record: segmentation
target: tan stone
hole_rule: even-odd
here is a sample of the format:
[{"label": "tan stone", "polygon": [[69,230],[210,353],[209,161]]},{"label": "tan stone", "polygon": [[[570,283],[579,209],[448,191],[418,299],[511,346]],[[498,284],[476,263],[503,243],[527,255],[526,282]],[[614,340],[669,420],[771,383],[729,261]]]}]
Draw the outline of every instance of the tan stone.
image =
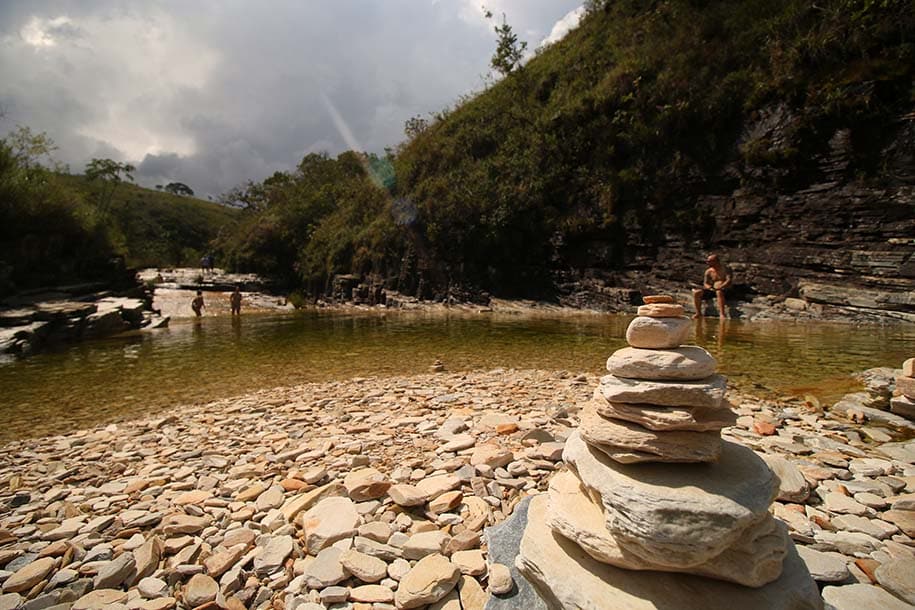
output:
[{"label": "tan stone", "polygon": [[490,443],[477,446],[473,452],[470,459],[470,463],[475,466],[484,464],[493,468],[503,467],[512,461],[513,456],[511,451],[496,444]]},{"label": "tan stone", "polygon": [[386,491],[396,505],[408,507],[423,505],[426,501],[426,496],[418,487],[407,484],[394,484]]},{"label": "tan stone", "polygon": [[446,558],[439,554],[433,554],[420,559],[416,564],[400,581],[395,597],[397,606],[404,609],[415,608],[434,603],[447,595],[456,585],[461,575],[459,569]]},{"label": "tan stone", "polygon": [[596,561],[576,544],[552,532],[546,523],[546,498],[541,494],[532,500],[528,512],[528,518],[516,565],[537,590],[546,595],[547,606],[553,608],[575,608],[581,610],[643,610],[701,608],[705,609],[732,608],[744,610],[822,610],[822,603],[816,585],[791,545],[779,579],[760,588],[747,587],[733,583],[686,574],[661,571],[642,571],[623,569]]},{"label": "tan stone", "polygon": [[331,497],[322,500],[302,515],[302,524],[305,542],[308,552],[314,555],[326,547],[339,540],[354,536],[360,523],[360,518],[354,503],[349,498]]},{"label": "tan stone", "polygon": [[380,585],[363,585],[351,588],[349,596],[350,600],[356,602],[385,604],[394,601],[394,593],[390,588]]},{"label": "tan stone", "polygon": [[15,592],[26,592],[44,579],[54,568],[57,563],[57,559],[52,557],[45,557],[33,561],[22,567],[11,575],[3,584],[2,590],[4,593]]},{"label": "tan stone", "polygon": [[646,349],[627,347],[615,351],[608,359],[606,365],[608,372],[619,377],[649,380],[698,380],[707,378],[715,373],[717,361],[704,349],[697,346],[682,346],[677,348],[667,349]]},{"label": "tan stone", "polygon": [[699,565],[681,568],[660,565],[643,559],[618,543],[607,527],[601,507],[589,497],[585,488],[572,472],[562,472],[551,480],[546,513],[548,524],[553,531],[576,543],[597,561],[632,570],[652,570],[690,573],[711,578],[735,582],[745,586],[758,587],[779,578],[789,542],[786,526],[766,514],[762,521],[747,528],[741,537],[721,554]]},{"label": "tan stone", "polygon": [[288,499],[280,509],[281,512],[288,522],[291,522],[302,512],[309,509],[323,499],[329,497],[346,496],[346,489],[341,483],[330,483],[325,485],[298,495]]},{"label": "tan stone", "polygon": [[673,296],[667,295],[647,295],[642,297],[643,302],[646,304],[671,303],[675,302]]},{"label": "tan stone", "polygon": [[667,349],[679,347],[686,341],[691,327],[690,319],[684,317],[676,318],[658,318],[643,316],[638,316],[632,320],[627,329],[626,336],[627,342],[631,347],[653,349]]},{"label": "tan stone", "polygon": [[685,312],[683,306],[673,303],[653,303],[639,306],[637,312],[638,316],[645,316],[659,318],[671,318],[683,316]]},{"label": "tan stone", "polygon": [[181,506],[190,504],[197,505],[201,505],[206,500],[213,496],[209,491],[201,490],[192,490],[179,495],[173,500],[173,504]]},{"label": "tan stone", "polygon": [[387,477],[374,468],[365,468],[353,471],[346,475],[343,482],[349,496],[353,501],[360,502],[375,499],[383,496],[391,486],[391,483]]},{"label": "tan stone", "polygon": [[904,396],[912,400],[915,400],[915,377],[909,377],[904,376],[896,378],[896,389]]},{"label": "tan stone", "polygon": [[631,422],[652,430],[661,431],[685,430],[700,431],[715,431],[736,424],[736,414],[728,408],[677,407],[616,403],[607,402],[597,389],[594,405],[600,415],[607,418]]},{"label": "tan stone", "polygon": [[441,513],[449,511],[455,508],[461,504],[463,497],[463,493],[459,490],[454,490],[445,493],[430,501],[428,507],[431,512],[436,513]]},{"label": "tan stone", "polygon": [[456,489],[460,487],[462,482],[456,475],[450,474],[427,477],[416,483],[416,487],[425,498],[431,500],[448,491]]},{"label": "tan stone", "polygon": [[387,564],[382,560],[358,551],[354,549],[349,549],[340,556],[340,562],[349,572],[360,580],[367,583],[375,583],[380,581],[387,576]]},{"label": "tan stone", "polygon": [[485,606],[488,601],[489,597],[477,580],[468,576],[461,576],[458,584],[459,594],[462,610],[484,610]]},{"label": "tan stone", "polygon": [[115,589],[99,589],[85,594],[73,603],[70,610],[102,610],[116,604],[126,603],[128,596],[127,592],[122,591]]},{"label": "tan stone", "polygon": [[[679,430],[658,432],[629,422],[604,418],[597,411],[594,401],[589,401],[581,411],[579,431],[583,440],[596,447],[615,460],[625,463],[636,461],[683,462],[707,462],[717,460],[721,450],[721,440],[718,431],[699,431]],[[632,460],[631,455],[638,455],[642,459]]]},{"label": "tan stone", "polygon": [[902,367],[902,376],[913,378],[915,378],[915,357],[907,359],[903,362]]},{"label": "tan stone", "polygon": [[205,574],[194,574],[185,587],[184,592],[184,602],[191,607],[195,607],[215,600],[219,591],[218,583],[211,577]]},{"label": "tan stone", "polygon": [[691,381],[662,381],[636,380],[607,375],[601,378],[598,388],[602,397],[609,402],[645,404],[659,406],[719,408],[722,403],[726,389],[726,378],[717,374],[703,380]]}]

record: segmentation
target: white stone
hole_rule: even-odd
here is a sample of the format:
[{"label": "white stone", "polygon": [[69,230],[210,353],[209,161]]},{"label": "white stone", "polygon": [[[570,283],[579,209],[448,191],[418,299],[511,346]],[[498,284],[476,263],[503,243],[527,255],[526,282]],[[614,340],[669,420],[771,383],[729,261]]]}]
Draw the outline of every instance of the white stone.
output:
[{"label": "white stone", "polygon": [[331,497],[322,500],[316,505],[303,514],[301,519],[307,552],[314,555],[336,541],[354,536],[360,523],[360,518],[355,505],[349,498]]},{"label": "white stone", "polygon": [[619,377],[648,380],[701,380],[714,374],[717,364],[713,356],[703,348],[696,346],[683,346],[675,349],[645,349],[630,347],[619,349],[608,358],[606,365],[608,372]]},{"label": "white stone", "polygon": [[643,316],[638,316],[631,321],[626,332],[626,340],[629,345],[636,348],[657,349],[668,349],[680,347],[687,339],[691,326],[690,320],[684,317],[674,318],[659,318]]}]

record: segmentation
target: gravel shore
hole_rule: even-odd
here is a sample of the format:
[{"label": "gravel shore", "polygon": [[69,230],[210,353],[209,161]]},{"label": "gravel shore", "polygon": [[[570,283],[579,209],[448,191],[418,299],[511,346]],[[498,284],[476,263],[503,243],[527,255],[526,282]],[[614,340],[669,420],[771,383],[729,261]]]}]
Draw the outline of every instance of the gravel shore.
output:
[{"label": "gravel shore", "polygon": [[[487,564],[481,530],[506,518],[523,496],[544,491],[553,473],[562,468],[562,444],[577,425],[578,406],[590,398],[599,378],[558,371],[497,370],[471,373],[438,373],[407,377],[356,379],[273,389],[206,404],[177,407],[166,417],[121,423],[6,444],[0,459],[0,608],[357,608],[483,608],[491,591],[504,591],[503,569]],[[770,402],[729,392],[738,421],[722,435],[761,452],[783,481],[773,513],[786,522],[816,580],[859,597],[864,586],[911,602],[915,556],[915,441],[899,441],[894,429],[853,422],[802,402]]]}]

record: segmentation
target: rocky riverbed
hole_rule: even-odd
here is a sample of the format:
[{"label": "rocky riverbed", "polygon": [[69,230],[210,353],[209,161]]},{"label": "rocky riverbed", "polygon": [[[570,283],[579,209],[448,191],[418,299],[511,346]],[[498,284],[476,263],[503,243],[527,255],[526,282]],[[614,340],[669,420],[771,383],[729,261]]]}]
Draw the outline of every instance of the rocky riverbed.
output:
[{"label": "rocky riverbed", "polygon": [[[522,497],[545,490],[554,474],[562,469],[562,444],[578,424],[579,407],[590,399],[598,377],[551,371],[496,370],[459,374],[446,372],[407,377],[359,379],[272,389],[213,403],[176,407],[167,417],[121,423],[6,444],[0,460],[0,608],[230,608],[479,609],[512,589],[508,569],[488,562],[482,530],[507,518]],[[722,435],[762,454],[782,480],[772,513],[786,523],[809,570],[821,587],[831,586],[829,603],[838,609],[910,607],[915,601],[915,442],[888,423],[840,409],[834,412],[802,401],[765,401],[729,392],[738,419]],[[864,396],[882,396],[891,391],[891,375],[871,384]]]}]

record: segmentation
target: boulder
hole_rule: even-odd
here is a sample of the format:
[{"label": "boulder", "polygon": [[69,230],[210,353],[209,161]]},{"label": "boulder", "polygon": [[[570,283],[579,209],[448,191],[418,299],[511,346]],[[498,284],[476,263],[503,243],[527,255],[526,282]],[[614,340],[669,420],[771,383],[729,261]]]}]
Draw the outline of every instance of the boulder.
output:
[{"label": "boulder", "polygon": [[745,530],[743,536],[721,554],[701,564],[685,568],[672,568],[647,561],[619,544],[607,527],[602,510],[588,495],[585,488],[572,472],[564,472],[554,477],[550,484],[546,515],[548,524],[552,530],[578,545],[595,560],[629,570],[651,570],[683,572],[736,583],[751,587],[759,587],[777,579],[781,575],[783,561],[790,543],[785,525],[769,516]]},{"label": "boulder", "polygon": [[739,608],[743,610],[820,610],[823,606],[816,585],[791,545],[780,577],[766,586],[753,588],[687,574],[623,569],[595,561],[581,547],[552,531],[546,523],[546,496],[540,495],[532,500],[517,562],[522,573],[535,587],[551,608],[576,608],[582,610],[606,610],[610,599],[614,610],[673,610],[683,608]]},{"label": "boulder", "polygon": [[656,463],[625,465],[611,459],[598,450],[588,446],[577,432],[569,436],[564,453],[564,460],[573,467],[593,498],[600,499],[608,528],[618,542],[646,561],[674,568],[692,567],[707,562],[735,544],[743,535],[746,528],[763,520],[778,489],[778,480],[765,463],[751,449],[729,442],[723,442],[720,462],[674,465]]}]

